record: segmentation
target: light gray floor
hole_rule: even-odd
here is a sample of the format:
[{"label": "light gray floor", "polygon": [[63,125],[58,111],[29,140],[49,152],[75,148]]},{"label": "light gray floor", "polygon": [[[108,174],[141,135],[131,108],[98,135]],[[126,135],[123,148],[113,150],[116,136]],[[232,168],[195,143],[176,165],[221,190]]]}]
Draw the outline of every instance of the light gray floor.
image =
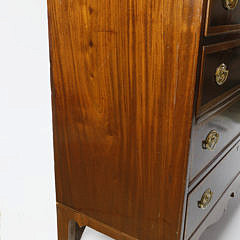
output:
[{"label": "light gray floor", "polygon": [[82,236],[81,240],[113,240],[113,239],[100,233],[95,231],[95,230],[92,229],[87,227],[84,232]]}]

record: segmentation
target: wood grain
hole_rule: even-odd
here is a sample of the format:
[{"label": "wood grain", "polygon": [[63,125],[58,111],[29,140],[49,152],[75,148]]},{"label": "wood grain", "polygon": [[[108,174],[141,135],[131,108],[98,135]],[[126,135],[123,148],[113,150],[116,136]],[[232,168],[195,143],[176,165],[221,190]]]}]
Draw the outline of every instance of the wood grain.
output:
[{"label": "wood grain", "polygon": [[127,240],[136,240],[136,239],[119,231],[104,224],[77,211],[62,204],[58,203],[57,206],[58,228],[58,239],[61,240],[79,240],[81,237],[83,233],[85,227],[83,226],[88,226],[92,228],[94,228],[98,231],[104,233],[108,235],[114,239]]},{"label": "wood grain", "polygon": [[187,168],[193,106],[193,101],[202,9],[202,1],[186,0],[136,0],[48,0],[51,59],[54,139],[57,197],[58,201],[94,219],[134,238],[142,240],[178,240],[181,235],[183,210],[185,198]]}]

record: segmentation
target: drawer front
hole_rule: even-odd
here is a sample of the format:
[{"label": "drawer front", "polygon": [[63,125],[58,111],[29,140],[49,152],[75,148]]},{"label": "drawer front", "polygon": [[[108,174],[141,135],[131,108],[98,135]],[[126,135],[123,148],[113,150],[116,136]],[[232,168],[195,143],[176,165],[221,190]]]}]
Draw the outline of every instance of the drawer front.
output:
[{"label": "drawer front", "polygon": [[197,115],[199,116],[203,114],[210,109],[215,107],[220,102],[239,91],[240,87],[240,40],[236,40],[218,44],[216,44],[204,47],[203,51],[202,64],[200,79],[200,85],[199,89],[198,102]]},{"label": "drawer front", "polygon": [[240,28],[240,4],[239,0],[208,0],[206,25],[205,36],[217,35],[218,34],[226,33],[234,31],[238,31]]},{"label": "drawer front", "polygon": [[217,202],[216,204],[209,213],[207,217],[205,218],[203,222],[197,229],[194,233],[189,240],[199,240],[203,233],[207,228],[215,223],[221,218],[224,212],[224,211],[228,205],[228,203],[231,197],[234,197],[239,198],[240,180],[240,175],[238,175],[231,185],[230,185]]},{"label": "drawer front", "polygon": [[208,175],[196,188],[192,190],[188,197],[188,201],[186,223],[186,239],[188,239],[201,222],[202,222],[214,205],[234,179],[240,171],[240,143],[237,143],[233,148],[219,163]]},{"label": "drawer front", "polygon": [[[233,139],[238,137],[240,132],[240,100],[239,100],[226,109],[205,121],[198,124],[193,127],[191,142],[190,157],[190,181],[192,182],[195,177],[196,179],[198,175],[221,154],[221,152],[227,148]],[[214,146],[214,140],[211,146],[209,143],[210,147],[206,148],[207,137],[214,131],[216,131],[218,135],[218,141]],[[211,147],[214,149],[207,149]]]}]

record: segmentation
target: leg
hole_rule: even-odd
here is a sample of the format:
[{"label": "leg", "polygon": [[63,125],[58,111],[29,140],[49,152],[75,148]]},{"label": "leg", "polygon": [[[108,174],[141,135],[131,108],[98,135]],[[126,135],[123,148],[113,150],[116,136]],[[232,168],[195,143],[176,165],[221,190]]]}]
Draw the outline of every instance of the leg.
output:
[{"label": "leg", "polygon": [[58,240],[70,240],[68,239],[69,223],[69,219],[65,215],[63,211],[61,211],[58,207],[57,212],[58,229]]},{"label": "leg", "polygon": [[77,223],[76,222],[77,228],[77,229],[75,237],[76,240],[80,240],[85,229],[85,225],[84,227],[79,227]]},{"label": "leg", "polygon": [[76,221],[70,220],[69,224],[68,225],[68,237],[69,239],[67,240],[80,240],[85,228],[86,227],[79,227],[78,223],[74,222]]},{"label": "leg", "polygon": [[122,240],[137,240],[137,239],[117,230],[102,223],[82,213],[71,208],[60,203],[57,203],[58,221],[58,240],[80,240],[81,237],[84,230],[85,226],[88,226],[115,239]]},{"label": "leg", "polygon": [[62,208],[58,206],[57,209],[58,230],[58,240],[80,240],[82,235],[85,228],[83,224],[83,227],[79,227],[78,223],[75,220],[76,215],[71,213],[73,212],[69,212]]}]

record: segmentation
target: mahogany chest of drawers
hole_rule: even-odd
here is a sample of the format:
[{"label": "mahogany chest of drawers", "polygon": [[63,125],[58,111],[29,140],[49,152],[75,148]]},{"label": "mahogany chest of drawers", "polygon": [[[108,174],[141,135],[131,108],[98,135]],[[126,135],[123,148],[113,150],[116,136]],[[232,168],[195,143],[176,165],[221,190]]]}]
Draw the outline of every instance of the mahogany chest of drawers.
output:
[{"label": "mahogany chest of drawers", "polygon": [[204,230],[220,218],[230,198],[236,196],[236,192],[240,186],[240,10],[240,2],[235,0],[63,0],[48,0],[53,118],[57,202],[59,240],[79,239],[86,225],[119,240],[198,240]]}]

